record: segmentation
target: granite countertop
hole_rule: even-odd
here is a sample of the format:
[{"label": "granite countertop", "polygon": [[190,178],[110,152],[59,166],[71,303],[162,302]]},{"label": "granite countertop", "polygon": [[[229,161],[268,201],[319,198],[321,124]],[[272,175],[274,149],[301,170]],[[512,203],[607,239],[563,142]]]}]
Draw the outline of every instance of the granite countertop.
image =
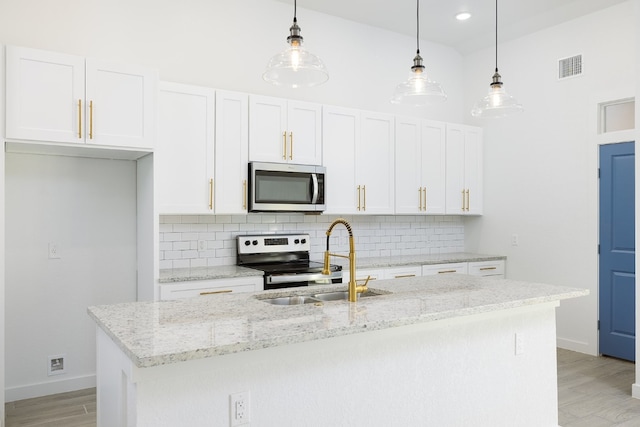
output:
[{"label": "granite countertop", "polygon": [[[356,257],[357,268],[384,268],[397,266],[420,265],[481,261],[505,260],[507,256],[477,254],[471,253],[451,253],[443,254],[377,257]],[[222,266],[166,269],[160,269],[159,284],[197,280],[206,280],[263,275],[262,271],[232,265]],[[344,269],[348,269],[349,265],[347,260],[333,257],[330,263],[342,265]]]},{"label": "granite countertop", "polygon": [[271,305],[259,298],[347,289],[344,285],[320,285],[290,290],[277,290],[238,294],[224,294],[172,301],[142,302],[90,307],[88,313],[138,367],[144,368],[173,363],[364,332],[533,305],[587,295],[588,290],[545,284],[453,274],[445,276],[428,276],[376,281],[374,289],[392,293],[362,298],[356,303],[342,301],[286,306]]},{"label": "granite countertop", "polygon": [[208,280],[240,277],[263,276],[263,271],[232,265],[224,266],[200,267],[187,268],[161,269],[159,276],[159,283],[168,283],[199,280]]}]

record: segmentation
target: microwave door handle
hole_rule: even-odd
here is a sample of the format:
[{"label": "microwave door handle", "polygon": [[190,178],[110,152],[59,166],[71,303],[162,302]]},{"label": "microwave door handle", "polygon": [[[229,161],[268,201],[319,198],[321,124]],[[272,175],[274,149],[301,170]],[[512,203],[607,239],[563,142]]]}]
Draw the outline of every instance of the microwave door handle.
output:
[{"label": "microwave door handle", "polygon": [[313,193],[311,202],[312,204],[316,204],[317,202],[319,189],[318,188],[318,182],[317,175],[318,174],[315,173],[311,174],[312,180],[312,188],[313,186],[312,195]]}]

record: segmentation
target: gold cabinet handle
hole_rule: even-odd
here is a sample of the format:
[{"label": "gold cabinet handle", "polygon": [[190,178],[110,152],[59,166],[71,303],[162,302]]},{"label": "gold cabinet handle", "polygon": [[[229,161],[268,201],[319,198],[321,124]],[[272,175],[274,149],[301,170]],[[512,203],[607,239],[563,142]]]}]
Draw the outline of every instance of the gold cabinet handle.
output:
[{"label": "gold cabinet handle", "polygon": [[283,132],[283,160],[286,160],[287,156],[287,143],[286,132],[287,131]]},{"label": "gold cabinet handle", "polygon": [[247,182],[245,179],[243,182],[243,209],[246,210],[247,208]]},{"label": "gold cabinet handle", "polygon": [[397,275],[393,277],[397,279],[399,278],[403,278],[416,277],[416,275],[414,274],[408,274],[404,275]]},{"label": "gold cabinet handle", "polygon": [[468,212],[470,209],[470,191],[468,188],[466,191],[466,211]]},{"label": "gold cabinet handle", "polygon": [[465,211],[466,200],[465,195],[465,191],[463,188],[462,193],[462,211]]},{"label": "gold cabinet handle", "polygon": [[363,192],[363,211],[366,211],[366,186],[362,186]]},{"label": "gold cabinet handle", "polygon": [[419,195],[419,211],[421,211],[423,210],[422,201],[422,188],[420,187],[418,191]]},{"label": "gold cabinet handle", "polygon": [[361,187],[362,186],[358,185],[357,190],[357,197],[358,201],[357,210],[360,211],[361,209]]},{"label": "gold cabinet handle", "polygon": [[438,271],[438,274],[455,273],[456,273],[456,270],[441,270],[443,271]]},{"label": "gold cabinet handle", "polygon": [[289,160],[293,160],[293,134],[291,131],[289,134],[290,142]]},{"label": "gold cabinet handle", "polygon": [[425,187],[423,187],[424,197],[424,211],[427,211],[427,188]]},{"label": "gold cabinet handle", "polygon": [[217,294],[230,293],[234,291],[232,290],[222,290],[218,291],[214,291],[200,292],[200,296]]},{"label": "gold cabinet handle", "polygon": [[78,101],[78,138],[81,139],[82,139],[82,101],[80,98]]},{"label": "gold cabinet handle", "polygon": [[213,195],[214,191],[213,188],[213,179],[210,179],[209,184],[209,210],[213,210]]},{"label": "gold cabinet handle", "polygon": [[89,103],[89,138],[92,139],[93,139],[93,103],[92,99]]},{"label": "gold cabinet handle", "polygon": [[492,267],[484,267],[480,268],[480,271],[495,270],[498,268],[494,266]]}]

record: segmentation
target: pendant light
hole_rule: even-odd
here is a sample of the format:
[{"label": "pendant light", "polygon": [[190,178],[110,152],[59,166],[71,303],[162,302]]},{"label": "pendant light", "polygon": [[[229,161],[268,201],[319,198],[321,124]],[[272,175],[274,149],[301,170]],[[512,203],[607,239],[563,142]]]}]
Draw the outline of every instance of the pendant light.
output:
[{"label": "pendant light", "polygon": [[496,0],[495,5],[495,57],[496,63],[495,68],[495,72],[493,76],[488,95],[487,95],[476,103],[471,112],[472,116],[483,118],[500,118],[524,111],[523,106],[517,102],[515,98],[511,96],[505,91],[501,77],[498,71],[498,3]]},{"label": "pendant light", "polygon": [[294,12],[293,23],[290,29],[290,34],[287,38],[290,47],[286,50],[278,54],[271,58],[263,75],[264,80],[275,85],[286,86],[293,88],[317,86],[327,81],[329,77],[324,63],[316,56],[302,48],[303,38],[300,34],[301,29],[297,23],[297,2],[294,0]]},{"label": "pendant light", "polygon": [[416,0],[417,6],[417,34],[416,38],[417,42],[417,48],[416,55],[413,60],[414,65],[411,68],[411,75],[407,81],[397,86],[393,96],[391,102],[395,104],[402,104],[416,106],[424,106],[442,102],[446,100],[447,96],[440,84],[429,79],[425,71],[425,67],[423,64],[423,59],[420,55],[419,40],[419,0]]}]

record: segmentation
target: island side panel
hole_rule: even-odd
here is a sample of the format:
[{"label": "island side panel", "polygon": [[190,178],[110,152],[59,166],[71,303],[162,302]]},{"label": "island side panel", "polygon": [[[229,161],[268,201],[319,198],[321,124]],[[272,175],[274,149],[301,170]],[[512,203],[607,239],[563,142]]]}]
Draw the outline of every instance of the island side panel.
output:
[{"label": "island side panel", "polygon": [[[214,426],[226,427],[230,425],[229,394],[249,391],[251,426],[303,425],[308,426],[351,425],[355,426],[392,425],[557,426],[557,381],[555,335],[555,309],[557,302],[538,305],[332,338],[150,368],[135,368],[129,379],[135,382],[135,422],[128,425],[137,427]],[[520,349],[522,354],[516,355],[516,333],[521,338]],[[358,313],[355,305],[354,316],[367,316],[366,312]]]}]

